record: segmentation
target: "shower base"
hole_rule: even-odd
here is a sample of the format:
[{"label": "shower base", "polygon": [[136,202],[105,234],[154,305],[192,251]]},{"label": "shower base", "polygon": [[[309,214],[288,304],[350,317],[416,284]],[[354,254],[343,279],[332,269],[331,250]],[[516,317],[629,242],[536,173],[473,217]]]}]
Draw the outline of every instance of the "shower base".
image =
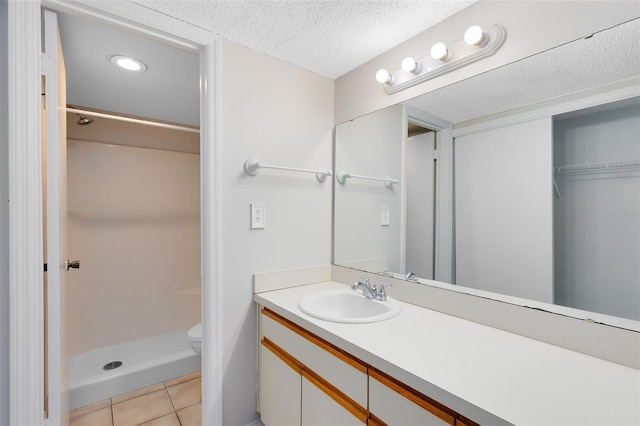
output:
[{"label": "shower base", "polygon": [[69,364],[69,409],[73,409],[197,371],[201,370],[201,357],[191,349],[185,332],[173,332],[114,345],[82,353],[70,359]]}]

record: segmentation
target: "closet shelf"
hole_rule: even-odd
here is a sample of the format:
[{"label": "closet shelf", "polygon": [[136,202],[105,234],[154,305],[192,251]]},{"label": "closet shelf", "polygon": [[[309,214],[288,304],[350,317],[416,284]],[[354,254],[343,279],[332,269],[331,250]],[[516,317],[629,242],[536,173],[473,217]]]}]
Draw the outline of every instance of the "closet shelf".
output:
[{"label": "closet shelf", "polygon": [[636,169],[640,169],[640,160],[628,160],[626,161],[622,161],[598,163],[559,166],[554,168],[554,173],[576,173],[583,172],[602,171],[606,170],[613,171],[623,171]]}]

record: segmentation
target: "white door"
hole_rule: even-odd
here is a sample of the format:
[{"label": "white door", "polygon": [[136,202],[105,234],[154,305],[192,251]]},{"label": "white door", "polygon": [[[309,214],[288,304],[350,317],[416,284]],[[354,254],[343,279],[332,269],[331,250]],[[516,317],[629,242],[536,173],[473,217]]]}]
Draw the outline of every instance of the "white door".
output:
[{"label": "white door", "polygon": [[455,190],[456,284],[504,294],[551,303],[553,299],[553,233],[552,136],[552,122],[550,117],[539,119],[455,138]]},{"label": "white door", "polygon": [[45,154],[46,179],[45,202],[46,222],[45,227],[47,272],[46,276],[48,292],[46,306],[47,341],[45,358],[47,363],[46,378],[47,385],[45,402],[48,410],[47,424],[64,425],[68,424],[68,402],[67,369],[68,359],[65,354],[65,313],[67,258],[66,234],[67,230],[66,175],[66,75],[59,34],[56,13],[44,11],[44,44],[43,71],[45,78]]}]

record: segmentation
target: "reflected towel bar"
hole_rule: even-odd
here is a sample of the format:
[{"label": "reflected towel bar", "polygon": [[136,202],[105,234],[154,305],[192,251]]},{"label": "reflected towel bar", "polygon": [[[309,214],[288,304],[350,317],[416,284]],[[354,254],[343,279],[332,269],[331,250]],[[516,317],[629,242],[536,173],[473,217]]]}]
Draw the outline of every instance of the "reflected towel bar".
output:
[{"label": "reflected towel bar", "polygon": [[267,165],[262,163],[255,159],[249,159],[244,164],[244,169],[247,174],[251,176],[255,176],[260,169],[270,169],[290,171],[306,173],[314,173],[316,177],[319,182],[324,182],[327,176],[333,176],[333,171],[321,168],[316,170],[288,167],[283,166]]},{"label": "reflected towel bar", "polygon": [[394,184],[399,184],[399,180],[388,177],[384,178],[381,178],[365,176],[352,174],[344,171],[340,171],[337,175],[337,180],[340,184],[344,184],[348,178],[355,178],[359,179],[379,181],[384,182],[384,186],[388,189],[392,189]]}]

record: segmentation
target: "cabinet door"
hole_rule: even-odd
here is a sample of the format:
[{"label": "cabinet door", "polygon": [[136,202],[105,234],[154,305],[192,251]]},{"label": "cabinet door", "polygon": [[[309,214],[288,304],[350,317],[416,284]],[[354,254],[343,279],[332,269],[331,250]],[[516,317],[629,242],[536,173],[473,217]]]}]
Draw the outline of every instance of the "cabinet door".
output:
[{"label": "cabinet door", "polygon": [[300,425],[301,417],[301,407],[302,377],[300,372],[284,361],[265,345],[260,344],[259,371],[258,408],[262,422],[267,426],[287,426]]},{"label": "cabinet door", "polygon": [[413,426],[417,425],[426,426],[454,425],[455,421],[455,413],[446,411],[430,403],[419,396],[380,376],[370,376],[369,387],[369,410],[376,418],[388,425],[401,426]]},{"label": "cabinet door", "polygon": [[302,426],[361,426],[365,423],[361,420],[342,405],[337,402],[326,393],[305,377],[302,377]]}]

